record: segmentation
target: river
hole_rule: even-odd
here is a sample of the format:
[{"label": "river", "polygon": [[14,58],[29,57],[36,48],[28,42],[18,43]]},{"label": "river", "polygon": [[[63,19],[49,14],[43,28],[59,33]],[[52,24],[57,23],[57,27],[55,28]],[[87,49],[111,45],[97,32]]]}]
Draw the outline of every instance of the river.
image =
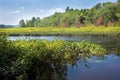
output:
[{"label": "river", "polygon": [[63,74],[64,72],[59,75],[64,75],[64,78],[59,79],[62,80],[120,80],[120,74],[119,76],[120,72],[120,37],[116,36],[93,36],[87,35],[85,36],[10,36],[9,38],[10,40],[25,39],[43,39],[52,41],[53,40],[58,40],[75,41],[82,41],[82,40],[91,42],[99,44],[106,48],[109,51],[102,57],[98,57],[94,56],[86,59],[86,60],[77,61],[77,64],[73,66],[72,67],[68,65],[67,67],[66,74]]}]

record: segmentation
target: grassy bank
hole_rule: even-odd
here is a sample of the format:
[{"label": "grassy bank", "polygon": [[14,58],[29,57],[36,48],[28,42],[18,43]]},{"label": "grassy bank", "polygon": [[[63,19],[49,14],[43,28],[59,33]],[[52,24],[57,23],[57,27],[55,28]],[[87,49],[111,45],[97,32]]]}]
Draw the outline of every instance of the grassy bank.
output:
[{"label": "grassy bank", "polygon": [[2,34],[6,34],[16,36],[21,35],[36,36],[47,35],[45,36],[50,35],[60,35],[58,36],[63,35],[89,35],[87,34],[92,35],[120,35],[120,27],[104,27],[100,26],[102,27],[87,27],[73,28],[74,27],[70,28],[56,28],[50,27],[44,28],[40,28],[34,27],[36,28],[31,27],[25,28],[6,28],[8,29],[4,28],[1,28],[0,31],[0,35]]},{"label": "grassy bank", "polygon": [[8,38],[4,37],[0,37],[0,76],[0,80],[37,80],[35,79],[44,80],[62,80],[62,77],[64,77],[67,71],[67,66],[68,64],[72,66],[73,66],[76,64],[78,60],[84,60],[89,57],[92,56],[103,56],[105,52],[105,49],[99,45],[97,44],[92,43],[83,41],[81,42],[70,42],[58,40],[54,41],[40,40],[21,40],[11,41],[6,39]]}]

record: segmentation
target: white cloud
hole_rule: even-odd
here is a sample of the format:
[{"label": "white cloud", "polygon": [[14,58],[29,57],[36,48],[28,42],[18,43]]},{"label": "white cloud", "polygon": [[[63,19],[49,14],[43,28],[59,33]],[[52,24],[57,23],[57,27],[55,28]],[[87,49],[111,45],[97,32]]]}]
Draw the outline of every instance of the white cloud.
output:
[{"label": "white cloud", "polygon": [[65,12],[65,10],[61,8],[56,8],[55,9],[51,9],[47,10],[49,11],[49,13],[61,12]]},{"label": "white cloud", "polygon": [[37,8],[36,11],[38,12],[34,13],[39,15],[39,17],[43,18],[54,14],[56,12],[61,12],[61,13],[65,12],[65,9],[59,8],[47,9],[41,9]]},{"label": "white cloud", "polygon": [[9,24],[16,24],[14,25],[18,24],[21,19],[26,19],[24,20],[28,19],[28,20],[32,18],[33,16],[36,17],[40,17],[42,19],[45,17],[47,17],[54,14],[56,12],[64,12],[65,10],[61,8],[46,9],[38,9],[34,10],[36,9],[32,10],[28,10],[23,7],[19,7],[19,8],[10,12],[10,14],[6,13],[9,11],[4,12],[3,11],[1,16],[0,14],[0,23]]},{"label": "white cloud", "polygon": [[17,14],[22,13],[22,12],[25,8],[23,6],[21,7],[20,8],[16,10],[11,12],[11,14]]},{"label": "white cloud", "polygon": [[40,12],[45,12],[45,10],[43,9],[41,9]]},{"label": "white cloud", "polygon": [[39,12],[45,12],[50,13],[61,12],[65,12],[65,10],[61,8],[57,8],[49,9],[44,10],[46,9],[41,9],[37,8],[36,10]]},{"label": "white cloud", "polygon": [[21,13],[21,10],[17,10],[10,12],[13,14],[17,14]]}]

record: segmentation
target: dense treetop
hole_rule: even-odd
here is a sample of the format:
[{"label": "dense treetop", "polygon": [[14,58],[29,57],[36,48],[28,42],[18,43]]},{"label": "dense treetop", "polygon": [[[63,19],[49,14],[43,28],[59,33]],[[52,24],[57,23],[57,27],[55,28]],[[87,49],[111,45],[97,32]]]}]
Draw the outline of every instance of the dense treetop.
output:
[{"label": "dense treetop", "polygon": [[67,7],[64,13],[60,13],[56,12],[55,14],[48,17],[46,17],[42,19],[41,20],[38,16],[37,18],[34,17],[30,20],[26,20],[26,21],[22,19],[20,22],[19,21],[21,27],[45,27],[49,26],[56,27],[69,27],[73,26],[77,27],[89,25],[101,26],[99,25],[108,26],[119,26],[120,24],[120,0],[116,1],[118,2],[113,2],[99,3],[95,5],[95,6],[90,9],[75,9]]}]

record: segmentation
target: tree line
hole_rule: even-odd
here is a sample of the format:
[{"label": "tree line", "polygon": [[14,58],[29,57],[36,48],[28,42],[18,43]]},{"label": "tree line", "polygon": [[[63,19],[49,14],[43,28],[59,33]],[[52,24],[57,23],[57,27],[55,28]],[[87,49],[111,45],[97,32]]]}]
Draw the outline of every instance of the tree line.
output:
[{"label": "tree line", "polygon": [[48,17],[46,17],[42,19],[41,19],[38,17],[32,17],[32,19],[31,20],[27,20],[25,21],[24,19],[20,20],[19,24],[21,28],[22,27],[44,27],[48,26],[57,27],[69,27],[73,26],[78,27],[87,25],[91,25],[100,26],[100,25],[105,26],[120,26],[120,0],[116,1],[118,2],[111,2],[99,3],[94,6],[90,9],[75,9],[67,7],[64,13],[56,12],[55,14]]},{"label": "tree line", "polygon": [[8,25],[0,24],[0,28],[12,28],[16,26],[13,25]]}]

